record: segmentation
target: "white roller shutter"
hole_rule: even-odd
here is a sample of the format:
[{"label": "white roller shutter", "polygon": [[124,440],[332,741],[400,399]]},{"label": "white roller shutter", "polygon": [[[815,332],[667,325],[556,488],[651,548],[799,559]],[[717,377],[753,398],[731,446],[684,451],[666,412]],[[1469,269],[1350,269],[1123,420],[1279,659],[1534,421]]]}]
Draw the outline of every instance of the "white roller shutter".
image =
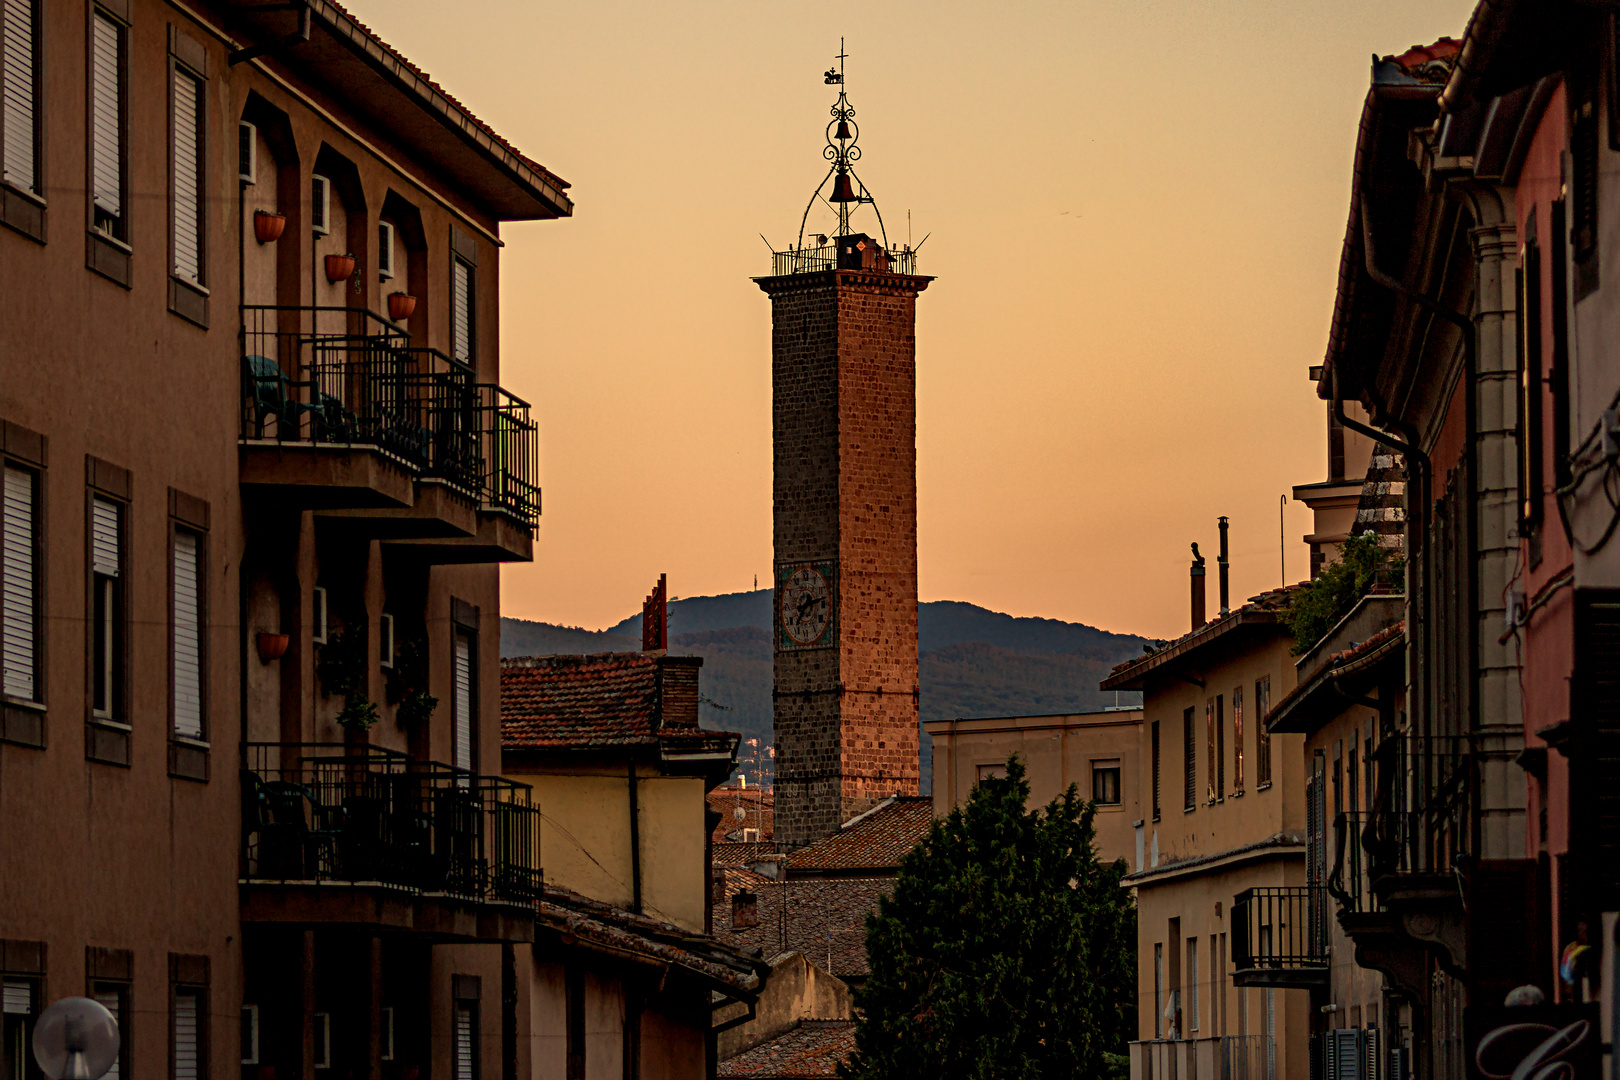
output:
[{"label": "white roller shutter", "polygon": [[122,87],[121,66],[121,26],[98,11],[93,18],[92,47],[92,115],[93,199],[96,206],[114,216],[121,216],[121,173],[122,151],[121,108]]},{"label": "white roller shutter", "polygon": [[452,351],[455,359],[469,364],[473,363],[473,326],[471,309],[473,300],[471,267],[456,258],[453,262],[452,299]]},{"label": "white roller shutter", "polygon": [[7,694],[31,701],[36,700],[36,589],[34,475],[28,471],[8,465],[4,470],[3,515],[3,538],[0,542],[0,591],[3,595],[3,642],[4,690]]},{"label": "white roller shutter", "polygon": [[3,37],[3,50],[0,54],[0,64],[3,68],[3,114],[0,118],[0,131],[4,131],[4,149],[0,161],[5,179],[13,184],[31,191],[38,191],[36,156],[36,104],[35,21],[34,0],[3,0],[3,20],[0,24],[0,33]]},{"label": "white roller shutter", "polygon": [[174,273],[185,280],[201,285],[202,238],[201,227],[202,158],[200,121],[202,110],[202,83],[194,75],[177,66],[173,74],[173,201]]},{"label": "white roller shutter", "polygon": [[[118,993],[110,991],[101,991],[94,994],[94,1000],[107,1009],[116,1023],[122,1024],[123,1020],[121,1013],[121,998]],[[103,1076],[102,1080],[120,1080],[121,1066],[121,1052],[109,1069]]]},{"label": "white roller shutter", "polygon": [[454,1080],[474,1080],[473,1053],[474,1047],[473,1010],[470,1005],[457,1004],[455,1009]]},{"label": "white roller shutter", "polygon": [[472,668],[471,643],[468,634],[456,633],[454,641],[454,734],[453,763],[456,768],[470,770],[473,766]]},{"label": "white roller shutter", "polygon": [[120,573],[120,505],[95,497],[92,508],[92,556],[94,573],[110,577],[118,577]]},{"label": "white roller shutter", "polygon": [[9,1015],[30,1015],[32,1011],[33,991],[30,982],[9,980],[3,983],[3,992],[0,992],[0,1000],[3,1000],[3,1013]]},{"label": "white roller shutter", "polygon": [[183,992],[176,995],[174,1006],[174,1027],[173,1080],[198,1080],[200,1074],[199,1063],[199,997],[195,993]]},{"label": "white roller shutter", "polygon": [[199,553],[200,542],[197,535],[183,530],[176,530],[174,538],[173,574],[173,645],[174,731],[177,735],[194,738],[202,737],[200,560]]}]

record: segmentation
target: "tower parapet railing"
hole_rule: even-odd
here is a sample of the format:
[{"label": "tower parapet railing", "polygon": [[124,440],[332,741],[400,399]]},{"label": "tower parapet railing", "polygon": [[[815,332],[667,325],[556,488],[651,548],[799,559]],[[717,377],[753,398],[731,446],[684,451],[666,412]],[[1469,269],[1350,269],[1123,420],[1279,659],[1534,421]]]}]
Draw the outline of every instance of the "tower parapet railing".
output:
[{"label": "tower parapet railing", "polygon": [[863,261],[863,252],[847,253],[840,259],[840,245],[834,243],[813,247],[800,247],[772,253],[772,276],[823,272],[835,269],[871,269],[897,274],[912,275],[916,273],[916,251],[909,248],[885,248],[866,237],[858,237],[878,247],[872,266]]}]

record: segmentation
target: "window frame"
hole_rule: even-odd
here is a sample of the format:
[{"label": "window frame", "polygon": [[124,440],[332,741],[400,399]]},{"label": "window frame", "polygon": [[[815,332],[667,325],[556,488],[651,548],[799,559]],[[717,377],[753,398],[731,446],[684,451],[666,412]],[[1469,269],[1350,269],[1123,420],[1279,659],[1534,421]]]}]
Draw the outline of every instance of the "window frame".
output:
[{"label": "window frame", "polygon": [[241,1007],[242,1027],[241,1065],[260,1065],[261,1047],[260,1009],[257,1004],[243,1003]]},{"label": "window frame", "polygon": [[[86,567],[88,632],[86,637],[87,651],[87,716],[92,723],[128,731],[129,667],[129,615],[128,592],[129,564],[129,501],[92,486],[87,493]],[[118,513],[118,573],[109,579],[95,568],[95,514],[98,501],[114,507]],[[112,586],[116,608],[111,617],[112,641],[107,644],[112,655],[104,658],[97,640],[107,618],[98,608],[104,591],[103,579]],[[102,709],[96,706],[96,679],[104,675],[108,677],[110,703]]]},{"label": "window frame", "polygon": [[1150,723],[1152,798],[1152,821],[1156,823],[1161,820],[1161,736],[1160,721],[1155,719]]},{"label": "window frame", "polygon": [[312,1035],[313,1043],[312,1068],[316,1070],[330,1070],[332,1066],[331,1043],[331,1013],[326,1011],[312,1012]]},{"label": "window frame", "polygon": [[[194,524],[171,516],[169,531],[168,585],[169,591],[169,740],[205,748],[209,746],[208,625],[208,553],[207,532]],[[177,731],[178,708],[177,685],[177,599],[176,590],[178,538],[182,533],[194,536],[197,544],[196,568],[197,588],[197,652],[199,711],[199,733],[193,736]]]},{"label": "window frame", "polygon": [[[5,175],[5,148],[10,143],[6,136],[5,109],[0,106],[0,183],[7,189],[41,206],[45,204],[46,181],[45,176],[43,125],[45,77],[44,35],[42,13],[45,7],[44,0],[21,0],[28,6],[31,25],[31,69],[30,73],[32,110],[31,120],[32,164],[32,185],[21,184]],[[0,96],[4,93],[4,72],[7,68],[4,55],[0,53]],[[4,18],[4,5],[0,3],[0,19]]]},{"label": "window frame", "polygon": [[[33,1033],[43,1006],[44,990],[42,974],[6,972],[0,975],[0,1000],[14,984],[27,983],[30,995],[30,1011],[24,1015],[5,1010],[0,1012],[0,1068],[10,1080],[19,1080],[13,1076],[9,1061],[13,1056],[13,1032],[17,1026],[21,1027],[17,1048],[23,1060],[22,1080],[44,1080],[43,1073],[33,1055],[31,1046]],[[14,1024],[9,1018],[18,1015],[27,1017],[18,1025]]]},{"label": "window frame", "polygon": [[1256,790],[1263,790],[1272,787],[1270,736],[1265,724],[1266,715],[1269,711],[1270,701],[1270,676],[1268,674],[1255,679],[1256,780]]},{"label": "window frame", "polygon": [[[479,340],[477,315],[478,299],[477,266],[475,262],[452,252],[449,295],[450,307],[449,317],[450,345],[449,352],[452,359],[472,369],[477,369],[478,345]],[[466,345],[465,356],[458,354],[457,329],[457,314],[465,306],[466,326]],[[467,282],[465,300],[460,297],[457,285],[457,270],[465,270]]]},{"label": "window frame", "polygon": [[[33,696],[29,697],[11,693],[0,677],[0,699],[9,705],[42,711],[47,707],[46,690],[46,636],[43,631],[46,619],[45,606],[46,551],[43,541],[43,523],[46,519],[44,469],[26,460],[4,454],[0,459],[0,483],[3,483],[3,471],[13,469],[27,474],[31,479],[31,543],[33,672]],[[0,576],[4,573],[4,551],[0,548]]]},{"label": "window frame", "polygon": [[131,1005],[132,984],[130,980],[91,977],[88,986],[90,997],[105,1005],[101,1000],[105,996],[116,996],[118,1009],[114,1017],[119,1029],[120,1043],[118,1055],[103,1079],[130,1080],[130,1039],[133,1016]]},{"label": "window frame", "polygon": [[[208,213],[209,165],[209,99],[207,75],[171,50],[167,67],[168,89],[169,249],[168,273],[172,281],[208,296],[209,272]],[[180,266],[180,186],[179,154],[180,146],[179,83],[181,79],[192,80],[195,84],[197,104],[194,128],[196,160],[196,277],[186,277]]]},{"label": "window frame", "polygon": [[[476,774],[479,766],[479,700],[478,689],[479,655],[477,630],[452,622],[451,633],[451,696],[452,728],[451,763],[454,770],[463,770],[469,774]],[[460,693],[457,670],[457,651],[463,638],[467,643],[468,653],[467,705],[464,711],[459,699]],[[458,759],[457,741],[464,716],[468,727],[468,759],[464,766]]]},{"label": "window frame", "polygon": [[[130,43],[132,26],[127,7],[118,11],[112,3],[97,1],[88,5],[87,37],[86,210],[86,227],[95,239],[108,242],[126,254],[131,251],[132,225],[130,219],[130,142],[129,133]],[[116,212],[99,206],[96,197],[97,126],[95,122],[96,86],[96,21],[103,18],[117,33],[117,62],[116,85],[118,100],[117,138],[118,208]],[[107,214],[107,223],[99,216]]]},{"label": "window frame", "polygon": [[1233,758],[1233,797],[1243,796],[1246,789],[1243,720],[1243,687],[1241,683],[1231,690],[1231,702]]},{"label": "window frame", "polygon": [[[1115,758],[1093,759],[1091,763],[1092,787],[1092,802],[1099,807],[1121,807],[1123,803],[1122,781],[1123,775],[1121,759]],[[1106,790],[1108,774],[1112,774],[1113,792],[1113,799],[1106,799],[1099,796],[1099,785]]]},{"label": "window frame", "polygon": [[1197,779],[1196,706],[1187,706],[1183,712],[1183,731],[1184,813],[1193,813],[1197,807]]}]

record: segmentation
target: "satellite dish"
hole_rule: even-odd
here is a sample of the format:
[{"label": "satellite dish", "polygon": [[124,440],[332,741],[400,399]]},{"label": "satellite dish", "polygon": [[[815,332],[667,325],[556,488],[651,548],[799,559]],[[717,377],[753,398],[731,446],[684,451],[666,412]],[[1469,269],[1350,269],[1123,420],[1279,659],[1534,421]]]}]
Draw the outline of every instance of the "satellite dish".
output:
[{"label": "satellite dish", "polygon": [[54,1002],[39,1016],[32,1039],[35,1059],[46,1076],[56,1080],[100,1080],[117,1060],[120,1046],[120,1035],[117,1022],[108,1009],[94,1000],[82,997],[67,997]]},{"label": "satellite dish", "polygon": [[746,809],[740,806],[737,806],[734,811],[734,815],[737,820],[741,821],[746,819],[747,813]]}]

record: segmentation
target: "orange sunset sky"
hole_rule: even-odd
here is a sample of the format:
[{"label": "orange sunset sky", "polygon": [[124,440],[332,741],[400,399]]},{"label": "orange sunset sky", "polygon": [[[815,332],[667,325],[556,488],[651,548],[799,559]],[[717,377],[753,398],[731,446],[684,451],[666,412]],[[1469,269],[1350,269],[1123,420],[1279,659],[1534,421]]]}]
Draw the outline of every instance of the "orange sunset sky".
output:
[{"label": "orange sunset sky", "polygon": [[[661,571],[676,596],[742,591],[771,578],[769,303],[749,278],[770,271],[766,243],[788,245],[825,164],[819,154],[834,92],[820,77],[846,39],[849,94],[861,124],[861,175],[877,199],[893,243],[930,234],[918,271],[938,277],[917,305],[920,599],[949,599],[1164,638],[1186,631],[1188,542],[1196,540],[1214,563],[1217,515],[1231,516],[1234,597],[1279,585],[1279,494],[1326,477],[1325,413],[1305,370],[1322,359],[1345,220],[1356,122],[1369,82],[1369,58],[1461,32],[1473,0],[1081,0],[1064,3],[714,3],[349,0],[350,9],[516,145],[573,184],[574,218],[504,227],[502,383],[533,403],[541,425],[544,513],[532,563],[503,570],[505,614],[596,629],[632,614]],[[1289,503],[1284,526],[1289,579],[1304,577],[1310,513]]]}]

